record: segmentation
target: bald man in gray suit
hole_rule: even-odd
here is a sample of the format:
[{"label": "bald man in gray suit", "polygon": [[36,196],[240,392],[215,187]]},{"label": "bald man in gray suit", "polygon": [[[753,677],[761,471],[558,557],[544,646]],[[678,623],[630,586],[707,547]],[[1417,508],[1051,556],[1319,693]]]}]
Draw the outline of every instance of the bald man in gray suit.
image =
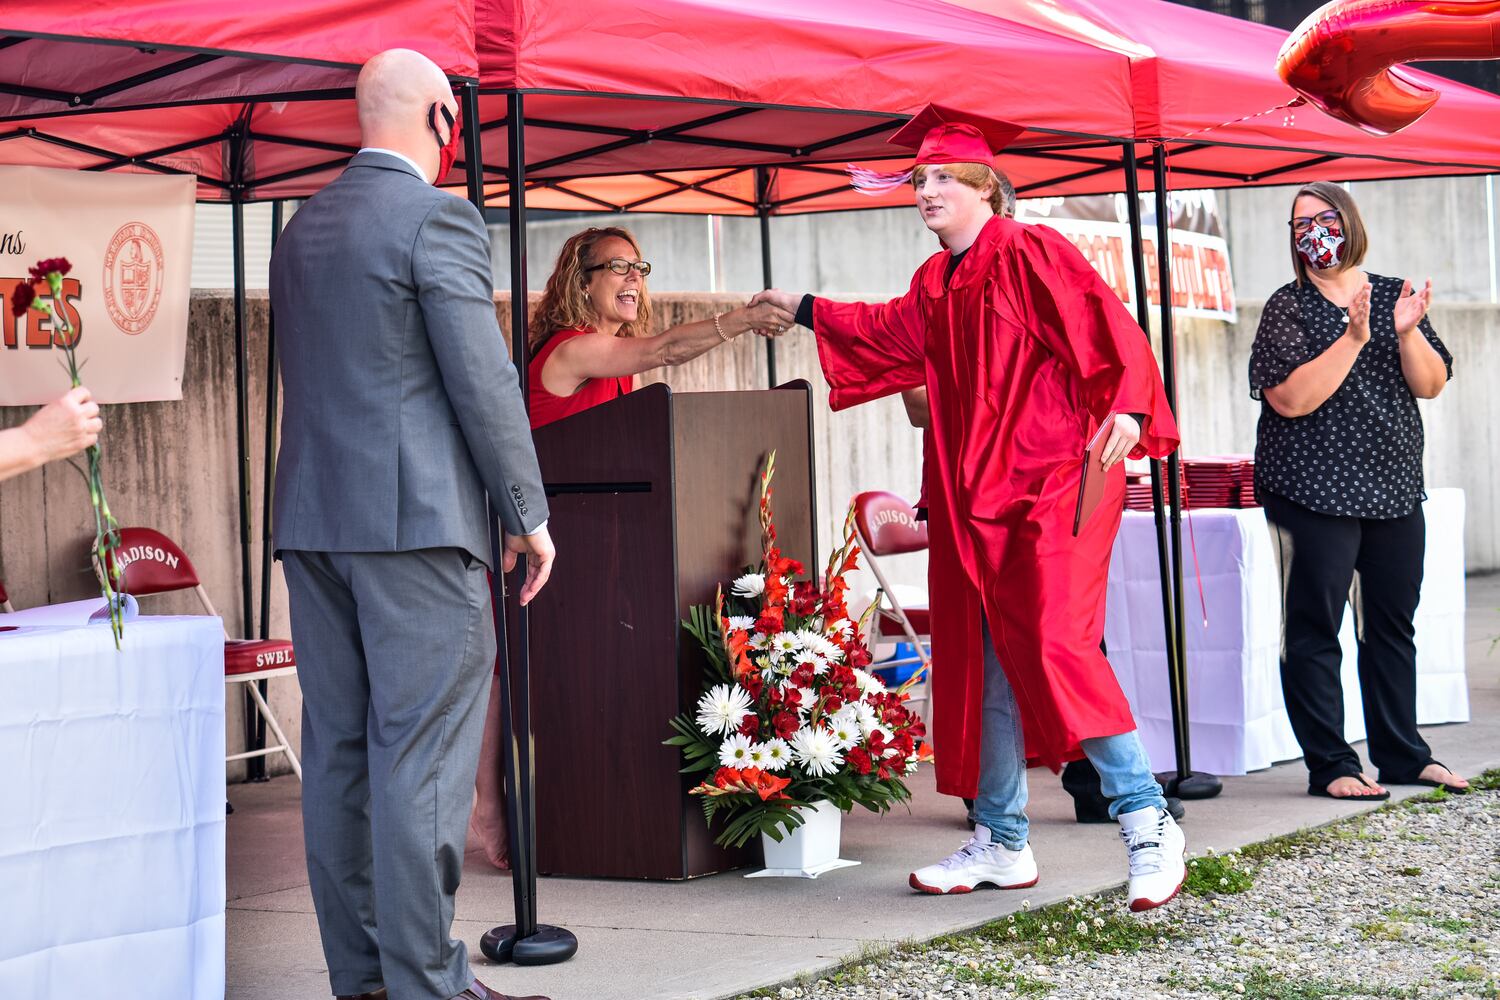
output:
[{"label": "bald man in gray suit", "polygon": [[410,50],[390,50],[366,63],[356,88],[363,147],[340,177],[300,208],[278,242],[271,266],[271,291],[284,391],[284,427],[276,480],[274,546],[284,565],[303,696],[303,818],[309,876],[333,993],[362,1000],[506,1000],[474,979],[464,946],[449,935],[496,648],[487,570],[492,570],[486,492],[503,528],[504,569],[528,561],[520,598],[526,604],[546,582],[553,557],[544,493],[517,378],[495,319],[487,233],[475,207],[432,186],[456,145],[452,89],[437,65]]}]

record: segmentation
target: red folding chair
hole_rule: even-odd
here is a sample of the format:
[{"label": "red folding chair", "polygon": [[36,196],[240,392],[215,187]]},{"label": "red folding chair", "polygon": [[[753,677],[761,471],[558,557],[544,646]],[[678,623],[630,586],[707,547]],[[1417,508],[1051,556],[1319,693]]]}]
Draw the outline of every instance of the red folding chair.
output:
[{"label": "red folding chair", "polygon": [[[193,590],[207,615],[218,616],[191,563],[181,548],[161,533],[148,527],[121,528],[118,560],[124,571],[123,590],[137,597],[186,590]],[[229,639],[226,631],[225,652],[225,679],[227,685],[245,684],[257,710],[278,741],[276,745],[226,756],[227,762],[284,752],[300,782],[302,775],[299,761],[255,681],[295,675],[296,663],[292,642],[283,639],[249,640]]]},{"label": "red folding chair", "polygon": [[13,613],[14,609],[8,597],[3,581],[0,581],[0,613]]},{"label": "red folding chair", "polygon": [[924,551],[928,548],[927,523],[916,520],[914,507],[902,498],[889,492],[871,491],[858,494],[854,500],[856,534],[860,548],[879,585],[875,598],[877,606],[867,631],[872,656],[879,642],[906,637],[914,647],[917,655],[879,663],[882,668],[920,662],[919,674],[925,674],[930,666],[930,616],[928,605],[902,606],[881,568],[878,558],[901,554]]}]

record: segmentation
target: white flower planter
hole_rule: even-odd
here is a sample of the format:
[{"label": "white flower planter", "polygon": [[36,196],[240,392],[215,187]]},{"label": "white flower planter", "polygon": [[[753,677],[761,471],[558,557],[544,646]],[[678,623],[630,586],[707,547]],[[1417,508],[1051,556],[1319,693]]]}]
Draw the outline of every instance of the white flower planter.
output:
[{"label": "white flower planter", "polygon": [[810,807],[799,807],[798,812],[803,816],[804,824],[784,835],[779,843],[762,833],[766,869],[745,875],[746,878],[771,877],[786,877],[815,878],[826,872],[859,864],[855,861],[842,860],[838,857],[840,844],[842,813],[829,801],[823,800]]}]

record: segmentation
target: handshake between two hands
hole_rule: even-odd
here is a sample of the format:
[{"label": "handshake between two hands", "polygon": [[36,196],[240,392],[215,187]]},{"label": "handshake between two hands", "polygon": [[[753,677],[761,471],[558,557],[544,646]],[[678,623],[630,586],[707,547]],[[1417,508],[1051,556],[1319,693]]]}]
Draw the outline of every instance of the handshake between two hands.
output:
[{"label": "handshake between two hands", "polygon": [[802,297],[776,289],[768,289],[754,295],[744,309],[744,316],[751,330],[761,337],[774,338],[779,336],[795,323],[797,309]]}]

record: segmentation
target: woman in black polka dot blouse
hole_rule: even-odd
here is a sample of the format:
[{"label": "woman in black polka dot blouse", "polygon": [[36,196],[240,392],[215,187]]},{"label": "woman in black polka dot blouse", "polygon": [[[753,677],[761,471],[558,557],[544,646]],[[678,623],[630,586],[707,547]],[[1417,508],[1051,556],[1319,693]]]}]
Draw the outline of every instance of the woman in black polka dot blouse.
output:
[{"label": "woman in black polka dot blouse", "polygon": [[1249,371],[1252,396],[1263,401],[1256,452],[1256,490],[1268,518],[1279,559],[1283,599],[1282,686],[1290,719],[1309,769],[1309,794],[1362,799],[1388,798],[1389,793],[1362,770],[1359,756],[1344,739],[1339,632],[1346,602],[1353,602],[1360,638],[1358,663],[1370,758],[1385,784],[1423,784],[1467,791],[1467,782],[1433,759],[1416,726],[1416,684],[1413,618],[1421,586],[1425,540],[1422,464],[1423,427],[1415,399],[1437,397],[1451,376],[1451,357],[1426,318],[1432,283],[1415,292],[1408,281],[1362,272],[1368,239],[1356,205],[1341,185],[1317,181],[1299,189],[1292,208],[1289,239],[1295,279],[1268,298],[1253,346]]}]

